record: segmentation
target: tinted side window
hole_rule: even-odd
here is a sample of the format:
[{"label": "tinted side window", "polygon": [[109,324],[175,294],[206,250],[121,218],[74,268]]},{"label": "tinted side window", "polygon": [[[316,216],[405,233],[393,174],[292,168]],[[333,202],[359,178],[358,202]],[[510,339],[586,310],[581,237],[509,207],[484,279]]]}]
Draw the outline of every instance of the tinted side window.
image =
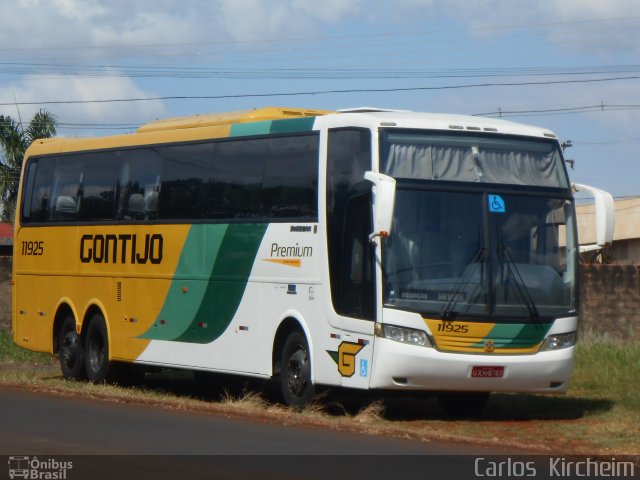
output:
[{"label": "tinted side window", "polygon": [[105,153],[89,153],[85,155],[87,166],[84,176],[82,188],[82,195],[80,207],[80,220],[113,220],[115,217],[115,202],[116,190],[120,170],[121,160],[114,153],[109,152]]},{"label": "tinted side window", "polygon": [[41,222],[47,219],[49,207],[50,189],[52,173],[53,173],[53,164],[46,159],[40,159],[38,160],[30,160],[26,167],[26,179],[23,188],[23,199],[21,215],[23,223],[36,222]]},{"label": "tinted side window", "polygon": [[373,250],[368,238],[373,229],[372,221],[371,195],[370,191],[351,197],[347,203],[345,213],[344,228],[342,278],[341,280],[344,294],[342,298],[342,313],[351,317],[371,320],[375,320],[375,289],[373,268],[374,264]]},{"label": "tinted side window", "polygon": [[271,220],[294,219],[317,220],[319,134],[239,139],[203,143],[83,153],[35,160],[28,166],[23,215],[24,222],[52,222],[121,220],[130,221],[221,219]]},{"label": "tinted side window", "polygon": [[267,145],[263,139],[228,141],[216,143],[212,175],[213,179],[210,213],[211,218],[254,218],[262,216],[262,183]]},{"label": "tinted side window", "polygon": [[318,153],[319,147],[319,136],[306,136],[284,137],[269,139],[263,185],[263,193],[264,215],[269,218],[317,218]]},{"label": "tinted side window", "polygon": [[263,218],[267,219],[294,218],[317,219],[317,196],[319,137],[315,134],[285,137],[245,139],[215,143],[211,195],[209,213],[209,218]]},{"label": "tinted side window", "polygon": [[159,219],[201,219],[206,217],[207,209],[207,201],[214,148],[214,144],[194,144],[159,148],[155,151],[163,158],[162,178],[159,201]]},{"label": "tinted side window", "polygon": [[84,177],[84,170],[85,164],[84,159],[79,157],[57,157],[53,175],[53,181],[51,185],[51,202],[49,206],[49,219],[52,221],[62,222],[77,221],[79,217],[80,207],[82,195],[82,185]]},{"label": "tinted side window", "polygon": [[152,220],[158,218],[158,201],[160,189],[160,182],[162,171],[162,159],[153,149],[135,149],[116,152],[122,161],[118,183],[119,193],[117,218],[123,220]]},{"label": "tinted side window", "polygon": [[[350,204],[350,200],[371,191],[371,183],[364,181],[364,173],[371,168],[371,131],[360,129],[337,129],[329,131],[327,167],[327,236],[329,260],[331,295],[334,310],[339,314],[362,318],[369,318],[371,310],[371,299],[374,292],[365,292],[365,288],[373,288],[373,281],[364,281],[364,273],[368,268],[368,261],[360,260],[352,264],[351,260],[355,261],[354,250],[361,249],[361,255],[371,255],[368,239],[364,244],[359,237],[368,226],[358,222],[358,228],[350,226],[354,219],[350,218],[359,208],[359,215],[363,214],[364,200]],[[355,308],[349,296],[357,290],[360,296],[359,307]],[[351,265],[354,273],[358,269],[360,280],[356,281],[351,273]],[[348,269],[344,259],[349,259]],[[365,221],[371,222],[368,214]]]}]

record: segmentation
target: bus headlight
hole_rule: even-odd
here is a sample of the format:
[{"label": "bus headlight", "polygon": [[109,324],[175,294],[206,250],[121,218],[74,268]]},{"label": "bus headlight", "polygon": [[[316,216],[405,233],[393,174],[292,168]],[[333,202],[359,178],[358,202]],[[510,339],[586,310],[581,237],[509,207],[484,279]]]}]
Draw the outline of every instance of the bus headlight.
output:
[{"label": "bus headlight", "polygon": [[376,323],[375,328],[375,332],[376,336],[407,344],[419,346],[432,346],[425,331],[420,330],[392,325]]},{"label": "bus headlight", "polygon": [[575,345],[576,341],[576,332],[569,332],[571,333],[557,334],[553,334],[548,336],[543,342],[539,350],[540,351],[545,351],[556,350],[571,347]]}]

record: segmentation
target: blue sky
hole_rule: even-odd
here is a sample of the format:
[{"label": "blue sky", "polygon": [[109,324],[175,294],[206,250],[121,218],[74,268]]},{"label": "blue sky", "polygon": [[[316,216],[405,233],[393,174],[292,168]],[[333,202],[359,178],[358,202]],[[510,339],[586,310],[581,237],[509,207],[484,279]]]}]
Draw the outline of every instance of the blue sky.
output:
[{"label": "blue sky", "polygon": [[105,135],[132,131],[138,125],[158,118],[277,105],[326,109],[367,106],[451,113],[501,115],[506,119],[548,127],[574,145],[566,151],[567,158],[576,160],[571,180],[605,188],[617,197],[640,195],[640,2],[635,0],[547,0],[540,2],[517,0],[325,0],[318,2],[295,0],[0,0],[3,14],[0,23],[0,113],[27,119],[40,108],[48,108],[59,120],[61,136]]}]

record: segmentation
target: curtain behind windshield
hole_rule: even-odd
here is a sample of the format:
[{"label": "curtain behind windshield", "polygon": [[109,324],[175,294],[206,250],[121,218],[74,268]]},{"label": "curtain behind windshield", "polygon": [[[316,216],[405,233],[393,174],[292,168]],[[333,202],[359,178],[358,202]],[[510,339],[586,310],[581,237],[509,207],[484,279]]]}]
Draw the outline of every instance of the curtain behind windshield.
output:
[{"label": "curtain behind windshield", "polygon": [[541,140],[525,140],[517,138],[441,135],[419,132],[386,132],[383,136],[383,148],[382,169],[386,174],[395,178],[513,184],[566,188],[568,184],[562,162],[562,158],[556,142]]}]

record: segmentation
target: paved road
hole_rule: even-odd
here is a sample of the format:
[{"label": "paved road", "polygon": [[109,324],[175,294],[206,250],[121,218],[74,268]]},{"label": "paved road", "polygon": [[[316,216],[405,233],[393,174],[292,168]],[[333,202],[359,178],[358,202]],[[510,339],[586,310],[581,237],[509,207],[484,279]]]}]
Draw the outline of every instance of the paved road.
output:
[{"label": "paved road", "polygon": [[[424,457],[451,454],[487,455],[499,453],[491,449],[451,443],[428,443],[293,426],[285,426],[211,415],[167,410],[145,406],[114,403],[36,393],[4,387],[0,392],[0,455],[37,455],[40,459],[72,457],[77,470],[69,472],[68,479],[83,478],[91,468],[91,478],[142,478],[148,473],[150,478],[345,478],[340,473],[354,473],[350,478],[383,478],[395,480],[398,474],[415,468],[422,478],[473,478],[473,460],[468,456],[465,463],[454,457]],[[455,471],[470,473],[471,477],[450,475]],[[123,476],[123,472],[134,473],[131,477]],[[430,475],[425,475],[425,467],[429,467]],[[0,464],[0,476],[4,469]]]}]

